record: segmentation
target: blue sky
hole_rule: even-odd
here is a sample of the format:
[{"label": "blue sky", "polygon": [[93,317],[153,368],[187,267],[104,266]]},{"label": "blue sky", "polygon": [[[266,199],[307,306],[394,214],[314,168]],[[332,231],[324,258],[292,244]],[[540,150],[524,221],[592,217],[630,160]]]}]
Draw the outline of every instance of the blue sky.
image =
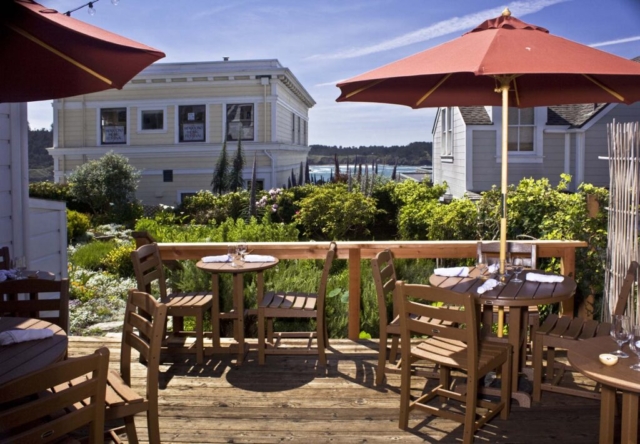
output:
[{"label": "blue sky", "polygon": [[[116,7],[108,0],[101,0],[95,6],[97,13],[89,17],[86,8],[74,13],[73,17],[136,40],[164,51],[168,56],[160,62],[217,61],[228,55],[232,60],[274,58],[290,69],[318,103],[310,112],[309,143],[346,146],[403,144],[421,140],[431,141],[431,128],[435,111],[431,109],[416,110],[394,105],[334,102],[339,95],[338,82],[460,36],[486,19],[496,17],[507,5],[515,17],[546,28],[554,34],[628,58],[640,56],[640,0],[536,0],[504,2],[491,0],[241,0],[120,0]],[[29,103],[29,121],[32,128],[50,127],[52,121],[51,102]],[[39,0],[44,5],[64,12],[84,4],[88,0]]]}]

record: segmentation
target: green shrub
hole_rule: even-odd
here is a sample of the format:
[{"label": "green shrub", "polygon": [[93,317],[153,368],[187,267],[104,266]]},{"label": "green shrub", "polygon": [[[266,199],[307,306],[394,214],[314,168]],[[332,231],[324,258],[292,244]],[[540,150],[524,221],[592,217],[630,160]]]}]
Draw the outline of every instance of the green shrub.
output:
[{"label": "green shrub", "polygon": [[61,201],[66,202],[67,209],[73,210],[83,213],[91,213],[91,208],[87,205],[79,202],[70,194],[70,185],[67,183],[57,183],[46,181],[29,183],[29,196],[33,198]]},{"label": "green shrub", "polygon": [[100,270],[104,268],[104,260],[110,252],[118,246],[114,241],[104,242],[97,241],[86,244],[79,247],[72,252],[69,259],[73,265],[84,269],[96,271]]},{"label": "green shrub", "polygon": [[186,219],[198,224],[206,224],[214,221],[219,224],[225,221],[229,218],[244,218],[248,215],[249,201],[249,192],[245,191],[233,192],[218,196],[209,191],[199,191],[195,196],[188,197],[178,208],[175,212],[183,213]]},{"label": "green shrub", "polygon": [[110,273],[116,275],[123,277],[134,277],[134,272],[133,265],[130,254],[135,248],[135,244],[131,243],[125,243],[127,244],[122,244],[111,250],[107,253],[102,262],[104,269]]},{"label": "green shrub", "polygon": [[90,220],[88,216],[84,214],[71,210],[67,209],[66,213],[67,217],[67,239],[70,244],[72,240],[76,239],[85,234],[90,227]]}]

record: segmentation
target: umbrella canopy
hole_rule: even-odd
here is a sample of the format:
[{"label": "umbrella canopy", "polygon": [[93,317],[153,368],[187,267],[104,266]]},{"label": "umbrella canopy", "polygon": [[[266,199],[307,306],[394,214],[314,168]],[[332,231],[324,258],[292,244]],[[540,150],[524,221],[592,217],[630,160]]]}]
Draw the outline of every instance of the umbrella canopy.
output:
[{"label": "umbrella canopy", "polygon": [[163,52],[59,13],[30,0],[2,0],[0,4],[0,59],[2,63],[0,70],[0,102],[22,102],[52,99],[72,96],[114,88],[122,88],[130,79],[147,66],[165,56]]},{"label": "umbrella canopy", "polygon": [[[510,106],[523,108],[527,107],[585,103],[633,103],[640,100],[640,64],[551,34],[546,29],[522,22],[505,10],[501,16],[484,22],[476,28],[456,39],[339,83],[341,94],[336,101],[373,102],[405,105],[414,108],[453,106],[476,106],[501,105],[505,110]],[[506,254],[506,218],[508,131],[508,112],[502,112],[502,150],[501,268],[503,273]]]}]

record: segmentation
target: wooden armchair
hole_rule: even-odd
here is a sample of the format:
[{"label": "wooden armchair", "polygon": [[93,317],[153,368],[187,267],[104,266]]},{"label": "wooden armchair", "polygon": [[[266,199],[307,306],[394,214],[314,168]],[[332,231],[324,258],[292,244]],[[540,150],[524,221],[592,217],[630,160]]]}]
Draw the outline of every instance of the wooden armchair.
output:
[{"label": "wooden armchair", "polygon": [[[132,260],[139,291],[150,293],[152,282],[157,281],[160,291],[160,299],[167,307],[168,315],[178,319],[187,316],[195,316],[195,351],[198,364],[202,364],[204,360],[204,314],[212,308],[214,295],[210,292],[195,292],[185,293],[177,292],[167,293],[166,280],[162,263],[157,243],[153,243],[143,245],[131,253]],[[184,335],[189,332],[178,331],[178,324],[174,322],[173,335]]]},{"label": "wooden armchair", "polygon": [[103,346],[92,355],[74,358],[70,358],[9,382],[0,387],[0,441],[15,443],[42,443],[58,440],[68,433],[90,423],[89,436],[89,443],[103,443],[104,427],[105,390],[109,360],[109,350]]},{"label": "wooden armchair", "polygon": [[[69,331],[69,284],[68,279],[55,280],[27,278],[29,279],[6,280],[0,283],[0,316],[28,317],[45,320],[60,326],[68,335]],[[18,300],[18,294],[29,294],[29,300]],[[59,298],[52,298],[56,293]]]},{"label": "wooden armchair", "polygon": [[6,246],[2,247],[0,247],[0,269],[7,270],[11,268],[11,266],[9,248]]},{"label": "wooden armchair", "polygon": [[[571,366],[555,361],[555,348],[567,349],[576,341],[583,340],[598,336],[609,336],[611,328],[611,323],[588,319],[574,318],[567,316],[560,317],[555,314],[549,314],[534,336],[533,349],[534,383],[533,397],[534,401],[541,401],[542,391],[547,391],[594,399],[600,399],[600,394],[598,390],[594,391],[560,385],[566,371],[572,371]],[[630,264],[617,300],[614,315],[622,315],[625,311],[636,280],[639,267],[638,262],[634,261]],[[546,368],[545,375],[543,375],[543,351],[546,346]]]},{"label": "wooden armchair", "polygon": [[[318,354],[318,360],[322,366],[326,366],[326,358],[325,349],[328,345],[328,335],[326,327],[325,310],[325,298],[329,272],[337,251],[337,245],[332,241],[327,252],[320,282],[318,292],[313,294],[290,292],[282,293],[268,292],[258,306],[258,327],[259,365],[265,364],[265,354]],[[316,320],[316,332],[287,332],[273,333],[272,318],[307,318]],[[278,348],[282,338],[308,338],[309,342],[306,348]],[[315,336],[318,345],[316,350],[311,349],[311,342]],[[267,345],[265,338],[266,322],[270,323],[268,330]]]},{"label": "wooden armchair", "polygon": [[[388,250],[383,250],[371,262],[372,270],[377,296],[379,316],[379,348],[378,365],[376,375],[376,385],[382,385],[386,373],[401,374],[400,362],[396,363],[399,346],[399,340],[401,332],[400,325],[400,319],[398,315],[399,305],[398,301],[393,300],[393,321],[388,321],[387,302],[388,297],[393,298],[397,278],[393,261],[393,254]],[[415,371],[416,374],[427,377],[438,378],[438,371]],[[392,341],[387,359],[388,343],[389,337]],[[386,364],[387,360],[390,365]]]},{"label": "wooden armchair", "polygon": [[[159,302],[150,294],[130,289],[126,308],[121,347],[120,372],[112,370],[108,373],[106,399],[105,420],[123,419],[126,432],[129,443],[137,444],[138,440],[134,422],[134,417],[137,413],[146,412],[148,432],[148,442],[153,443],[160,443],[158,408],[158,392],[160,353],[167,313],[167,306]],[[138,351],[146,363],[147,369],[145,377],[146,390],[143,397],[131,389],[131,380],[132,348]],[[120,442],[115,431],[111,430],[111,436],[116,442]]]},{"label": "wooden armchair", "polygon": [[[456,293],[445,289],[423,285],[410,285],[399,281],[396,286],[397,297],[400,302],[400,315],[402,344],[410,344],[412,334],[429,337],[414,346],[402,346],[402,362],[410,362],[414,359],[424,359],[440,365],[440,385],[414,399],[411,396],[411,365],[403,365],[401,375],[401,397],[399,427],[407,430],[410,411],[417,410],[456,421],[464,424],[463,443],[471,443],[477,430],[499,413],[502,419],[507,419],[510,410],[512,350],[509,344],[479,340],[479,307],[475,305],[473,295]],[[502,380],[500,401],[478,400],[478,385],[487,373],[499,368]],[[467,372],[466,394],[460,394],[450,390],[451,369]],[[449,399],[466,405],[463,414],[444,407]],[[442,321],[439,325],[422,321],[421,318],[438,319]],[[428,404],[439,396],[435,403]],[[483,409],[481,415],[477,407]],[[464,324],[464,328],[456,327]]]}]

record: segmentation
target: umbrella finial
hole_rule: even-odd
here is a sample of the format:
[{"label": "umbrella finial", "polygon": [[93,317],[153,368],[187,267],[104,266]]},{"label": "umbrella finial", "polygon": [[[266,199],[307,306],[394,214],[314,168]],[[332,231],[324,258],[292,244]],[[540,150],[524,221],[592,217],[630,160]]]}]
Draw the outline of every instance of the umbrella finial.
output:
[{"label": "umbrella finial", "polygon": [[503,11],[501,15],[505,17],[510,17],[511,15],[511,13],[508,7],[506,7]]}]

